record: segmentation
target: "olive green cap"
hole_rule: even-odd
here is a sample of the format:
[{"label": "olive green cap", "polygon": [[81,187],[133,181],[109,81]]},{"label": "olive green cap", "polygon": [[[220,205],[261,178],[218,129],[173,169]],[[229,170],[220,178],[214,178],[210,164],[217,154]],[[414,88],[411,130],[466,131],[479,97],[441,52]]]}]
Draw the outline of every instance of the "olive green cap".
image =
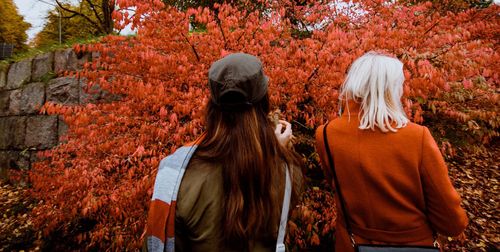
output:
[{"label": "olive green cap", "polygon": [[237,109],[241,107],[249,107],[262,99],[266,95],[268,87],[268,78],[263,72],[262,63],[257,57],[243,53],[234,53],[228,55],[221,59],[213,63],[209,70],[208,76],[212,102],[223,109]]}]

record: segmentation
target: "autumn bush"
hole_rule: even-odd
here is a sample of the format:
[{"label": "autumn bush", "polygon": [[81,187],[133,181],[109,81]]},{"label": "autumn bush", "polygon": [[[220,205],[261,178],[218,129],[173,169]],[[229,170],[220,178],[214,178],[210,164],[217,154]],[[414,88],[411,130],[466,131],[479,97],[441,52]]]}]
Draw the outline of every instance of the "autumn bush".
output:
[{"label": "autumn bush", "polygon": [[[298,1],[263,1],[264,8],[253,11],[225,4],[183,11],[165,5],[159,0],[116,0],[121,9],[136,9],[134,16],[116,10],[113,15],[117,29],[131,23],[139,32],[134,37],[107,36],[99,44],[75,45],[74,50],[100,52],[100,57],[86,64],[83,71],[68,74],[86,79],[89,86],[97,85],[119,99],[80,106],[44,105],[42,113],[62,115],[69,128],[67,139],[55,149],[41,154],[43,158],[30,172],[31,194],[39,203],[33,211],[33,220],[46,237],[58,236],[68,243],[88,249],[137,249],[140,244],[157,167],[160,160],[183,144],[199,136],[203,130],[203,108],[208,99],[207,71],[211,63],[229,53],[242,51],[258,56],[264,63],[265,72],[270,78],[270,92],[273,106],[280,109],[300,137],[297,146],[306,161],[307,189],[302,203],[294,209],[290,225],[289,246],[295,248],[320,248],[333,237],[335,216],[332,197],[322,180],[312,138],[315,127],[336,116],[338,109],[338,89],[351,62],[367,51],[375,50],[396,56],[405,63],[404,107],[412,121],[430,126],[443,147],[443,152],[452,154],[452,147],[463,142],[481,147],[498,137],[498,94],[500,59],[498,51],[499,7],[472,8],[457,12],[445,12],[431,3],[371,1]],[[189,31],[190,22],[204,26],[201,31]]]}]

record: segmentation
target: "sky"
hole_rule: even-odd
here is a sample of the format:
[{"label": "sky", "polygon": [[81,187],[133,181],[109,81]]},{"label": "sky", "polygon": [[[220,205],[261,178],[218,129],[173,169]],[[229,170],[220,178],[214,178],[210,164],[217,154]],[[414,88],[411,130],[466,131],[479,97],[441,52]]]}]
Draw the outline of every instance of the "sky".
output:
[{"label": "sky", "polygon": [[[18,8],[20,14],[24,16],[25,21],[26,21],[32,25],[28,32],[28,36],[30,41],[34,38],[36,34],[42,30],[45,23],[48,12],[54,8],[55,2],[54,0],[13,0]],[[76,0],[67,0],[64,2],[71,2],[72,4],[76,4],[80,1]],[[130,29],[126,29],[121,33],[125,34],[129,34],[131,33]]]}]

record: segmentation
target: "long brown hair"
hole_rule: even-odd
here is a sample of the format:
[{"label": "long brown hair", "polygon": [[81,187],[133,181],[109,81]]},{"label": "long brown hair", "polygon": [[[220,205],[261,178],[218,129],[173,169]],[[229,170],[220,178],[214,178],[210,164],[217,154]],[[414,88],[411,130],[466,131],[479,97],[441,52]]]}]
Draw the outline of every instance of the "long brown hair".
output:
[{"label": "long brown hair", "polygon": [[238,247],[249,246],[248,241],[262,234],[276,231],[279,223],[285,181],[284,164],[288,164],[293,183],[292,192],[292,202],[296,201],[302,176],[300,166],[300,160],[296,153],[282,146],[278,141],[274,133],[273,123],[267,116],[270,110],[269,98],[267,94],[261,101],[242,111],[226,111],[211,102],[207,103],[206,120],[206,133],[196,152],[198,157],[207,161],[216,162],[222,166],[224,201],[223,212],[223,242],[230,247]]}]

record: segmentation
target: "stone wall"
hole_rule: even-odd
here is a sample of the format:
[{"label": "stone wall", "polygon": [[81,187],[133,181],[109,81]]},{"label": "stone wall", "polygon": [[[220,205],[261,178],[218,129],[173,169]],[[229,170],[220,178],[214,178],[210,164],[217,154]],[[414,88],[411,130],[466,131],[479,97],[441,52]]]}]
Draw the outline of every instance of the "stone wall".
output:
[{"label": "stone wall", "polygon": [[73,105],[96,101],[102,98],[102,93],[98,90],[91,95],[84,91],[86,87],[85,81],[62,76],[63,71],[73,71],[81,69],[84,63],[98,56],[89,54],[77,55],[71,48],[43,54],[11,64],[6,68],[0,70],[0,177],[5,178],[8,169],[30,169],[31,165],[36,159],[36,153],[41,150],[45,150],[56,146],[68,128],[61,117],[56,115],[44,115],[39,113],[39,109],[46,102],[53,102],[62,104]]}]

